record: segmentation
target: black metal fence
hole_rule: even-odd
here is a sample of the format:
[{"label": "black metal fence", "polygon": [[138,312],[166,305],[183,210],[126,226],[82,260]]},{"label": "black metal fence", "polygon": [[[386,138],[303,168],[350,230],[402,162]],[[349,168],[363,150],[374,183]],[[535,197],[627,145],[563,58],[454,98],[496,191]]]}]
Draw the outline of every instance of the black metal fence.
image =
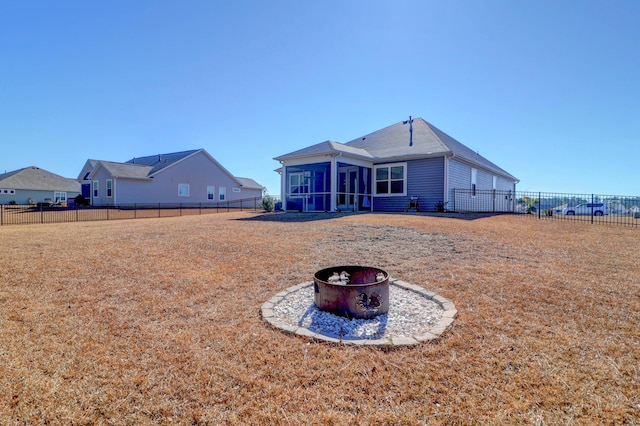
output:
[{"label": "black metal fence", "polygon": [[78,206],[69,207],[38,205],[0,205],[0,225],[11,225],[72,222],[129,219],[209,214],[236,211],[262,211],[262,197],[213,203],[190,203],[168,204],[164,203],[148,204],[126,204],[115,206],[96,207]]},{"label": "black metal fence", "polygon": [[478,190],[456,189],[452,206],[448,205],[448,210],[459,212],[492,213],[511,213],[524,214],[540,219],[566,220],[637,227],[640,225],[640,196],[624,196],[593,194],[580,194],[520,191]]}]

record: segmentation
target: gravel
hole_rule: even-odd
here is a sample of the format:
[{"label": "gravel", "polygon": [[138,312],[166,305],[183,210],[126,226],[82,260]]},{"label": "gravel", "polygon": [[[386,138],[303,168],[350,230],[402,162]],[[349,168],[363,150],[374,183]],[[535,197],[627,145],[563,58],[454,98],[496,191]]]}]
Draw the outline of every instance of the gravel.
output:
[{"label": "gravel", "polygon": [[287,295],[273,307],[274,319],[284,324],[306,328],[311,331],[326,336],[346,340],[379,339],[398,337],[409,337],[427,332],[442,318],[443,309],[440,305],[421,294],[395,285],[390,284],[389,293],[389,301],[390,305],[388,313],[379,315],[372,319],[350,319],[317,309],[314,303],[313,285],[309,285]]}]

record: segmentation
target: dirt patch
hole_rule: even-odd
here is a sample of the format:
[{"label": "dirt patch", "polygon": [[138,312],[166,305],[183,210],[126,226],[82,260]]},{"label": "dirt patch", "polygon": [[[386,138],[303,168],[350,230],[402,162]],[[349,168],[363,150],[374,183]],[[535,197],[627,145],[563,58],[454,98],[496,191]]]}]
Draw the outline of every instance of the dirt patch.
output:
[{"label": "dirt patch", "polygon": [[[640,350],[637,325],[640,321],[640,247],[638,230],[500,216],[463,220],[425,215],[395,214],[340,215],[319,220],[243,220],[268,217],[246,213],[103,222],[52,224],[0,228],[2,247],[0,275],[0,417],[1,424],[151,424],[156,423],[247,424],[536,424],[636,424],[640,421]],[[260,320],[260,305],[278,291],[312,278],[313,271],[339,264],[373,265],[452,300],[459,312],[453,327],[434,343],[388,351],[367,347],[344,347],[285,335]]]}]

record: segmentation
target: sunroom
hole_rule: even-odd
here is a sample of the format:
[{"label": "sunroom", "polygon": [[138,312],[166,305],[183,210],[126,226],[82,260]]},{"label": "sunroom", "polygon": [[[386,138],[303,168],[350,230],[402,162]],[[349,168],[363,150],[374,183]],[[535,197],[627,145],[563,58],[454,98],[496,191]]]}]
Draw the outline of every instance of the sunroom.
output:
[{"label": "sunroom", "polygon": [[363,149],[354,148],[332,141],[327,141],[274,159],[283,164],[279,171],[281,178],[281,190],[283,205],[283,210],[308,212],[315,211],[372,211],[372,184],[373,156]]}]

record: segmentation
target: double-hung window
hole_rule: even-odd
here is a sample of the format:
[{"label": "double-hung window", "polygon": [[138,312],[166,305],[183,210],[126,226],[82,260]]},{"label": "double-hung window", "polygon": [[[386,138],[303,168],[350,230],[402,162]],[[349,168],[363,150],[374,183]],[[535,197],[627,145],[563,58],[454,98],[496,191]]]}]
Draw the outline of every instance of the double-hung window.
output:
[{"label": "double-hung window", "polygon": [[189,184],[178,184],[178,196],[181,197],[189,197]]},{"label": "double-hung window", "polygon": [[98,182],[97,180],[92,182],[93,188],[93,198],[98,198],[99,196],[99,180]]},{"label": "double-hung window", "polygon": [[111,179],[107,180],[106,181],[106,196],[109,198],[113,197],[112,196],[112,186],[113,184]]},{"label": "double-hung window", "polygon": [[67,201],[67,193],[65,192],[55,191],[54,194],[54,198],[55,202],[60,203],[66,203]]},{"label": "double-hung window", "polygon": [[477,169],[473,168],[471,170],[471,182],[472,196],[476,197],[477,181]]},{"label": "double-hung window", "polygon": [[207,186],[207,200],[214,200],[215,192],[215,186]]},{"label": "double-hung window", "polygon": [[226,199],[226,187],[219,187],[219,201],[225,201]]},{"label": "double-hung window", "polygon": [[392,163],[394,164],[389,164],[374,166],[374,174],[375,180],[374,185],[375,191],[375,195],[406,195],[406,180],[407,170],[406,163]]}]

